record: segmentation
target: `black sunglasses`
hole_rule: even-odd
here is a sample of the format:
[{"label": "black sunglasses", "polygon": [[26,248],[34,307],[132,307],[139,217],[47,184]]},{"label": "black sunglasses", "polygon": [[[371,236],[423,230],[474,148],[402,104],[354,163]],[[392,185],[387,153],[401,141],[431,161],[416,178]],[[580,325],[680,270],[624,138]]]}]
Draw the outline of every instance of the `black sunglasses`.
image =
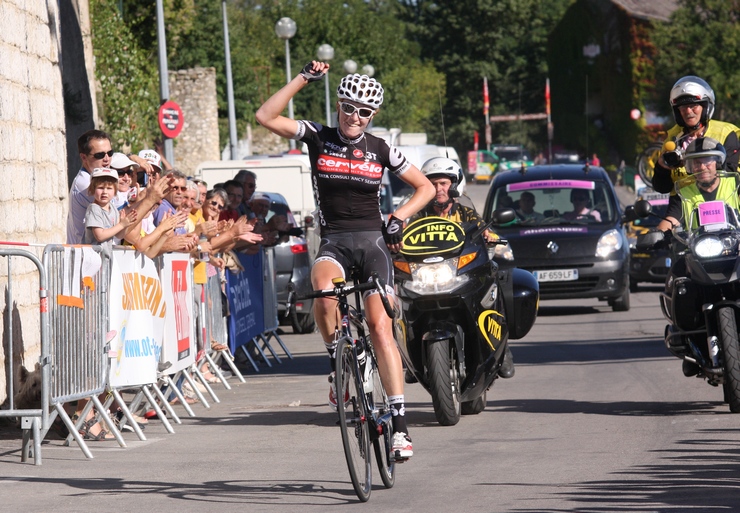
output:
[{"label": "black sunglasses", "polygon": [[218,202],[214,201],[210,201],[210,204],[215,207],[217,207],[219,211],[220,211],[224,210],[225,206],[223,205],[219,205]]},{"label": "black sunglasses", "polygon": [[134,171],[132,167],[128,167],[128,168],[117,170],[119,174],[123,174],[132,175],[134,174]]},{"label": "black sunglasses", "polygon": [[111,150],[107,152],[100,152],[92,154],[88,154],[99,160],[104,158],[106,154],[108,157],[112,157],[115,151]]}]

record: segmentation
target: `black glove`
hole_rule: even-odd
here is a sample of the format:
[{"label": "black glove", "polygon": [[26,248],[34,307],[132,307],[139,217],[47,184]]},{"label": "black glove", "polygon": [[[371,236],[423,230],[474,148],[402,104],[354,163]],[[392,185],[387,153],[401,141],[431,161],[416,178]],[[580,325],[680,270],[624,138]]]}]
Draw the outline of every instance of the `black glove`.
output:
[{"label": "black glove", "polygon": [[402,242],[403,234],[403,221],[391,215],[387,223],[384,228],[383,233],[384,239],[387,244],[392,245],[400,244]]},{"label": "black glove", "polygon": [[307,82],[311,82],[320,80],[324,76],[325,72],[313,72],[313,63],[311,62],[304,66],[300,73]]}]

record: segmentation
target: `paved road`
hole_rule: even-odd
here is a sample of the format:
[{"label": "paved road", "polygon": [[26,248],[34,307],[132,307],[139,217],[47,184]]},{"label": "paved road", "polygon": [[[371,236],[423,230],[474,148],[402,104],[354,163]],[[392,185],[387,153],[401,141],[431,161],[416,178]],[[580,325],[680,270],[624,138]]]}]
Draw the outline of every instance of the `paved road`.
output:
[{"label": "paved road", "polygon": [[[395,489],[383,490],[378,478],[370,502],[381,511],[512,511],[535,512],[586,511],[678,511],[736,507],[740,477],[738,416],[730,414],[718,389],[681,375],[680,362],[668,356],[658,335],[662,330],[655,289],[633,295],[631,312],[615,313],[596,300],[545,302],[531,335],[512,344],[518,373],[509,381],[499,380],[490,391],[485,412],[463,418],[455,428],[436,425],[429,397],[418,384],[407,388],[408,415],[416,452],[414,459],[399,468]],[[335,415],[327,409],[326,360],[317,335],[286,335],[284,339],[296,358],[259,374],[248,373],[247,383],[219,392],[221,402],[208,410],[196,407],[198,418],[186,418],[171,436],[155,421],[146,428],[146,443],[126,433],[128,449],[118,448],[114,442],[90,442],[95,458],[87,461],[78,449],[53,440],[43,446],[44,465],[19,464],[18,439],[0,439],[0,492],[4,510],[51,511],[64,512],[122,508],[133,511],[326,511],[327,507],[342,511],[356,501],[346,470]]]},{"label": "paved road", "polygon": [[[543,302],[537,323],[528,337],[511,344],[518,371],[512,380],[499,380],[489,392],[487,407],[480,415],[464,417],[456,427],[442,427],[436,424],[429,396],[418,384],[407,388],[408,415],[416,453],[412,461],[399,467],[395,489],[384,490],[378,478],[369,503],[379,511],[418,512],[482,511],[493,512],[656,512],[736,510],[740,493],[740,417],[730,414],[719,389],[682,376],[679,361],[669,356],[660,339],[663,327],[657,303],[657,287],[633,294],[631,311],[616,313],[597,300]],[[111,442],[90,443],[95,458],[87,461],[76,447],[63,447],[58,439],[44,444],[42,467],[19,463],[19,439],[8,436],[0,440],[0,494],[3,511],[108,511],[117,508],[130,511],[309,512],[344,511],[358,505],[347,475],[335,415],[327,409],[326,357],[318,335],[284,335],[284,339],[296,358],[259,373],[248,372],[246,383],[218,392],[222,402],[207,410],[196,406],[197,418],[184,418],[172,436],[155,420],[146,428],[147,442],[126,433],[127,450]]]}]

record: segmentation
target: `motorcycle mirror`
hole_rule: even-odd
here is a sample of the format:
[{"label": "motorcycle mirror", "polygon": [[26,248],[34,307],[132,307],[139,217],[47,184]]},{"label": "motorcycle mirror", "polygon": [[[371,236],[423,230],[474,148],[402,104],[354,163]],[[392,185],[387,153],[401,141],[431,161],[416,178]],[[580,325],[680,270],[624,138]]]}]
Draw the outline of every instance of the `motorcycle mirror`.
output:
[{"label": "motorcycle mirror", "polygon": [[638,218],[634,205],[629,205],[625,208],[623,216],[623,222],[630,222],[634,221]]},{"label": "motorcycle mirror", "polygon": [[652,207],[648,200],[638,200],[634,205],[634,210],[636,214],[639,218],[644,218],[650,215],[652,211]]},{"label": "motorcycle mirror", "polygon": [[493,211],[491,218],[492,223],[498,225],[506,224],[511,222],[516,219],[516,213],[514,209],[510,208],[502,208]]}]

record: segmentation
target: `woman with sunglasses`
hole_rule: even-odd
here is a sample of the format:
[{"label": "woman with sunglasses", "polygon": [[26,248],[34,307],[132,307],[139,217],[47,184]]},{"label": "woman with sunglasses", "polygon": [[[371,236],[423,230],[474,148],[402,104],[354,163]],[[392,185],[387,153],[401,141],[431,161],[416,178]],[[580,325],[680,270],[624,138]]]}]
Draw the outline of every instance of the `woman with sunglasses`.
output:
[{"label": "woman with sunglasses", "polygon": [[[291,99],[310,82],[321,80],[330,67],[327,63],[312,61],[294,78],[264,103],[255,115],[260,124],[279,136],[304,142],[308,147],[321,235],[321,241],[311,274],[313,289],[331,289],[333,277],[348,277],[350,266],[360,266],[365,281],[375,272],[387,283],[388,297],[393,301],[393,272],[389,250],[400,251],[403,222],[433,199],[435,191],[429,180],[394,147],[365,131],[382,104],[384,91],[380,83],[366,75],[350,74],[342,79],[337,90],[338,127],[328,127],[316,122],[291,119],[281,115]],[[364,300],[369,330],[376,350],[381,378],[393,410],[393,446],[390,457],[402,461],[412,456],[413,452],[404,414],[404,378],[401,358],[393,336],[392,321],[386,314],[378,294],[370,293]],[[413,196],[384,222],[379,205],[379,193],[384,167],[414,188]],[[314,315],[333,364],[334,346],[334,328],[337,324],[336,302],[329,299],[315,299]],[[337,399],[335,388],[330,385],[329,404],[335,408]]]}]

